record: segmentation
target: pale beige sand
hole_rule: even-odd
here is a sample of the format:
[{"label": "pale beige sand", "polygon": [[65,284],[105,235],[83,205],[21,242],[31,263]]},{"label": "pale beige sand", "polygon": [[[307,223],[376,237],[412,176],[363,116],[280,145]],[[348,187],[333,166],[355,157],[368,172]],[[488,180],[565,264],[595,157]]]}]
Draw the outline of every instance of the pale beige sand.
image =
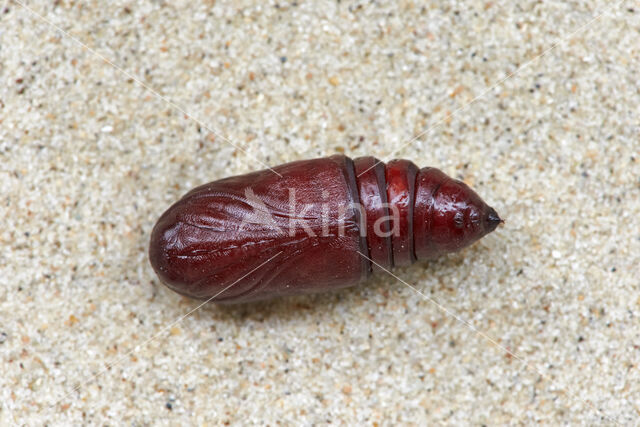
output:
[{"label": "pale beige sand", "polygon": [[[486,1],[274,2],[227,1],[79,2],[28,1],[28,6],[129,74],[123,73],[11,0],[0,10],[0,282],[0,424],[269,424],[500,424],[504,423],[639,424],[640,416],[640,7],[637,2]],[[505,226],[464,252],[393,272],[420,291],[424,297],[389,275],[378,276],[365,286],[341,292],[232,308],[208,306],[173,324],[197,305],[160,285],[147,261],[146,246],[154,221],[169,204],[196,184],[293,160],[338,153],[408,158],[466,180],[507,219]],[[490,91],[490,87],[518,69],[517,73]],[[419,140],[408,143],[416,134],[429,129]],[[613,8],[589,24],[606,7]]]}]

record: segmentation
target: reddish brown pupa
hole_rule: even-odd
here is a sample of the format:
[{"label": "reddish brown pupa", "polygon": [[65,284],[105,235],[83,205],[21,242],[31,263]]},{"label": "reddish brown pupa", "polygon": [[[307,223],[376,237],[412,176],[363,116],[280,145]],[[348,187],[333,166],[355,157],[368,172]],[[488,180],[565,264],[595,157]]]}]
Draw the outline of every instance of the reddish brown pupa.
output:
[{"label": "reddish brown pupa", "polygon": [[149,253],[152,266],[162,281],[175,291],[188,296],[220,302],[246,302],[278,296],[315,292],[351,286],[365,280],[372,271],[406,265],[461,249],[494,230],[501,221],[497,213],[464,183],[450,178],[436,168],[419,168],[408,160],[394,160],[385,164],[372,157],[361,157],[353,160],[341,154],[330,157],[292,162],[274,168],[219,180],[193,189],[167,210],[160,218],[152,231]]}]

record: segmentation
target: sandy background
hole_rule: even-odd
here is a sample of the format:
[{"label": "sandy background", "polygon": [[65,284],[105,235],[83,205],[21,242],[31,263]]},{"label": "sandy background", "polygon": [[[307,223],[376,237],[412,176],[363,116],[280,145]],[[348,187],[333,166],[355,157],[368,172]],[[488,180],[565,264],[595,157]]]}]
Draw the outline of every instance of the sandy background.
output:
[{"label": "sandy background", "polygon": [[[4,1],[0,13],[0,335],[0,424],[270,424],[419,424],[640,423],[640,6],[637,2],[481,1],[280,2],[218,1],[70,2],[28,1],[27,6],[49,23],[14,1]],[[390,275],[377,276],[365,286],[340,292],[230,308],[208,305],[176,323],[199,303],[176,295],[159,283],[148,263],[146,249],[151,226],[168,205],[197,184],[293,160],[338,153],[408,158],[465,180],[507,220],[505,226],[464,252],[393,272],[425,294],[423,297]]]}]

